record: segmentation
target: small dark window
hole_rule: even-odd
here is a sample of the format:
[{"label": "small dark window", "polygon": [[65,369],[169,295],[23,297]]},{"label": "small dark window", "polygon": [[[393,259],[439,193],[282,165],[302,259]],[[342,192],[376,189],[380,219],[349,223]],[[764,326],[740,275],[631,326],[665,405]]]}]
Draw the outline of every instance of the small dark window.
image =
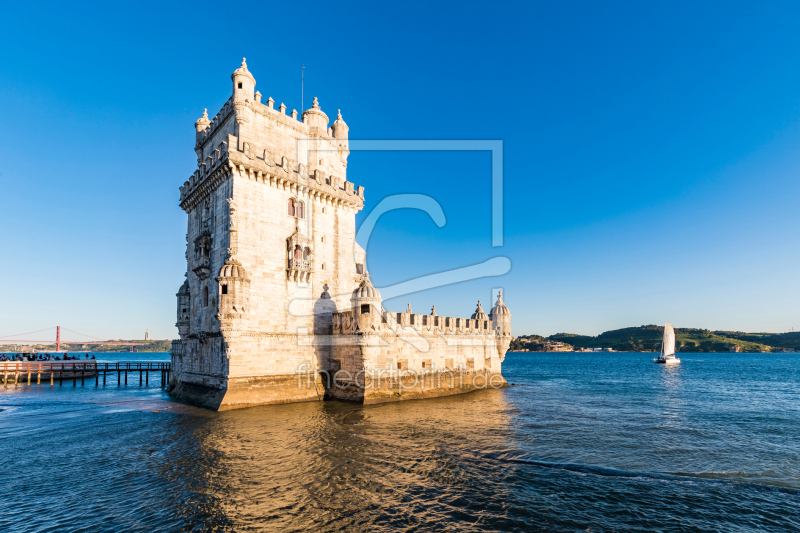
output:
[{"label": "small dark window", "polygon": [[363,274],[363,264],[358,264],[356,265],[357,273],[359,274]]},{"label": "small dark window", "polygon": [[228,294],[228,288],[227,284],[223,284],[222,287],[222,294]]},{"label": "small dark window", "polygon": [[370,314],[370,308],[369,304],[363,304],[361,307],[361,314]]},{"label": "small dark window", "polygon": [[187,311],[187,309],[185,308],[181,310],[183,311],[181,312],[186,313]]},{"label": "small dark window", "polygon": [[243,88],[242,83],[243,82],[239,82],[238,85],[238,89],[242,89]]},{"label": "small dark window", "polygon": [[305,206],[303,201],[299,201],[297,205],[297,214],[298,218],[303,219],[305,218]]}]

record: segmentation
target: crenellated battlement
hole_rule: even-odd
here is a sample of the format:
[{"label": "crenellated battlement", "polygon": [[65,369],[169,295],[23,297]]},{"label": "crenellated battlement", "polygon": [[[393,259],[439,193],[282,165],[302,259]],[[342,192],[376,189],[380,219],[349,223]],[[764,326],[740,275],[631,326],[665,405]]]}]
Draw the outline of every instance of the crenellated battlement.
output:
[{"label": "crenellated battlement", "polygon": [[[383,311],[380,325],[372,331],[376,333],[385,333],[396,332],[408,328],[412,329],[420,335],[494,335],[495,329],[490,319],[480,320],[475,319],[408,313],[402,313]],[[356,322],[354,314],[358,311],[349,310],[332,314],[333,335],[352,335],[356,333]]]},{"label": "crenellated battlement", "polygon": [[[179,187],[181,208],[189,210],[202,200],[207,192],[202,185],[213,180],[215,174],[237,171],[246,178],[286,190],[302,192],[317,200],[326,202],[330,205],[342,205],[359,211],[363,206],[365,189],[334,174],[328,174],[320,168],[310,170],[307,165],[292,160],[285,154],[281,155],[262,145],[250,142],[241,142],[230,134],[227,139],[220,142],[202,161],[198,162],[198,169]],[[241,150],[235,149],[241,144]]]}]

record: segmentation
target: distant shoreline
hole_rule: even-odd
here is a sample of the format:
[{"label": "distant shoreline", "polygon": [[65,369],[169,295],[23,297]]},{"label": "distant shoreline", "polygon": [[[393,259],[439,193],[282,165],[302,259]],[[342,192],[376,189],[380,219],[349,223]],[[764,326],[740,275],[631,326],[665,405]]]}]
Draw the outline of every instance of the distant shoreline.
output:
[{"label": "distant shoreline", "polygon": [[[605,355],[630,353],[655,354],[660,352],[646,351],[591,351],[561,350],[546,351],[540,350],[508,350],[508,353],[541,354],[600,354]],[[800,350],[794,351],[762,352],[755,351],[751,352],[710,351],[686,351],[676,352],[676,354],[697,354],[699,355],[712,353],[713,354],[731,354],[733,353],[745,355],[754,354],[800,354]]]},{"label": "distant shoreline", "polygon": [[[509,351],[519,351],[523,350],[551,352],[558,351],[607,351],[611,349],[617,352],[660,352],[664,331],[663,326],[651,325],[645,325],[608,331],[596,336],[591,336],[568,333],[559,333],[546,337],[538,335],[524,335],[516,337],[511,343]],[[800,351],[800,332],[776,333],[754,333],[696,328],[675,328],[675,346],[678,353],[758,353],[793,352]]]}]

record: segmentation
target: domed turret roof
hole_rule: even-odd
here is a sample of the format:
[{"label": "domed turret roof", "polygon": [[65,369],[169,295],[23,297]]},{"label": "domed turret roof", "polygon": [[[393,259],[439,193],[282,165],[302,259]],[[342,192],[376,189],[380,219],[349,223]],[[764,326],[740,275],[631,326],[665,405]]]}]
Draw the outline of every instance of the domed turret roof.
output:
[{"label": "domed turret roof", "polygon": [[219,275],[220,278],[238,278],[247,279],[247,273],[241,263],[234,259],[228,259],[221,269]]},{"label": "domed turret roof", "polygon": [[482,320],[487,320],[488,318],[483,309],[482,308],[480,300],[479,299],[477,308],[475,312],[471,317],[471,319]]},{"label": "domed turret roof", "polygon": [[498,294],[498,298],[495,304],[490,313],[490,317],[505,316],[511,316],[509,309],[505,305],[502,299],[502,290]]},{"label": "domed turret roof", "polygon": [[184,282],[180,288],[178,294],[177,292],[177,296],[188,295],[190,294],[189,287],[188,279],[184,281]]},{"label": "domed turret roof", "polygon": [[207,113],[207,109],[204,109],[204,112],[201,118],[196,121],[195,126],[202,130],[203,129],[210,124],[210,121]]},{"label": "domed turret roof", "polygon": [[334,122],[333,126],[346,126],[346,124],[342,117],[341,112],[340,110],[337,110],[337,118]]},{"label": "domed turret roof", "polygon": [[[319,105],[317,97],[314,96],[312,106],[309,110],[304,111],[302,117],[304,118],[308,115],[308,123],[314,122],[314,125],[325,126],[326,128],[329,121],[328,116],[322,111]],[[314,116],[320,117],[315,119]]]},{"label": "domed turret roof", "polygon": [[249,77],[255,84],[255,80],[253,76],[249,71],[246,64],[246,58],[243,58],[242,64],[241,64],[240,68],[236,69],[231,76],[232,80],[237,76],[244,76]]},{"label": "domed turret roof", "polygon": [[351,300],[362,299],[380,299],[381,297],[379,292],[372,284],[368,272],[365,278],[353,292],[352,295]]}]

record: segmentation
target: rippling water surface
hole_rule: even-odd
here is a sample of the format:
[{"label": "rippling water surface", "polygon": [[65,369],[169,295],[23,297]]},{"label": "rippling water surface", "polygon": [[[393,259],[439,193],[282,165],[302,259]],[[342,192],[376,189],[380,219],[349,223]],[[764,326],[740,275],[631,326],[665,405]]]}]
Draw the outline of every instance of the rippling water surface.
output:
[{"label": "rippling water surface", "polygon": [[[0,386],[0,444],[4,466],[0,471],[0,530],[5,531],[531,531],[784,531],[800,529],[800,427],[798,354],[681,354],[682,364],[674,368],[652,364],[652,354],[542,354],[510,353],[503,370],[512,387],[447,398],[366,407],[334,402],[272,406],[217,413],[174,403],[159,387],[138,388],[138,379],[129,379],[129,387],[70,386]],[[167,355],[114,354],[100,360],[166,359]]]}]

